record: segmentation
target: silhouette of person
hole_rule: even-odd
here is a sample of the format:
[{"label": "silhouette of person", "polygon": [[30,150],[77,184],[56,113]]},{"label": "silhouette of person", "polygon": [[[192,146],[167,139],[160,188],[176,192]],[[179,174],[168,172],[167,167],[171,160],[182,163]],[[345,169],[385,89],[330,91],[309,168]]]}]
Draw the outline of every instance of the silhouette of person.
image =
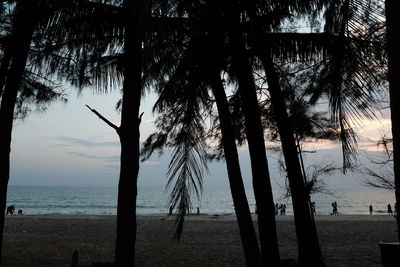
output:
[{"label": "silhouette of person", "polygon": [[338,214],[337,204],[336,200],[333,204],[333,214],[336,215]]},{"label": "silhouette of person", "polygon": [[277,202],[275,205],[275,215],[278,215],[279,208],[279,204]]},{"label": "silhouette of person", "polygon": [[390,204],[388,204],[387,207],[388,211],[388,215],[393,215],[393,212]]},{"label": "silhouette of person", "polygon": [[286,205],[285,204],[281,204],[280,209],[281,213],[280,211],[281,215],[286,215]]},{"label": "silhouette of person", "polygon": [[200,213],[200,210],[198,206],[197,208],[197,215],[201,214]]},{"label": "silhouette of person", "polygon": [[369,207],[369,212],[371,216],[373,211],[373,207],[371,204]]},{"label": "silhouette of person", "polygon": [[6,211],[6,215],[11,214],[9,215],[13,215],[13,214],[15,210],[15,206],[13,205],[9,205],[11,206],[8,206]]},{"label": "silhouette of person", "polygon": [[23,214],[23,210],[21,209],[18,210],[18,215],[22,215]]}]

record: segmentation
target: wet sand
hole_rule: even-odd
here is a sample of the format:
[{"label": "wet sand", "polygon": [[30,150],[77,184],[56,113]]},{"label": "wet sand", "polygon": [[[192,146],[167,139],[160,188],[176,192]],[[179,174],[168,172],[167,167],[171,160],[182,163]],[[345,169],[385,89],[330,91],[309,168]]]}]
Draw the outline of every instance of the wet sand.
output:
[{"label": "wet sand", "polygon": [[[92,262],[111,262],[113,257],[116,223],[116,216],[74,215],[22,215],[22,216],[6,216],[2,266],[70,266],[73,251],[78,250],[80,254],[80,266],[90,266]],[[241,244],[235,216],[217,216],[195,215],[190,217],[185,227],[181,241],[177,243],[173,238],[174,230],[173,217],[147,216],[138,217],[137,256],[137,266],[245,266]],[[395,217],[391,216],[339,215],[337,216],[317,216],[316,221],[323,255],[328,266],[381,266],[380,253],[378,245],[379,241],[396,241]],[[277,216],[278,235],[281,257],[286,258],[296,259],[297,253],[293,216]]]}]

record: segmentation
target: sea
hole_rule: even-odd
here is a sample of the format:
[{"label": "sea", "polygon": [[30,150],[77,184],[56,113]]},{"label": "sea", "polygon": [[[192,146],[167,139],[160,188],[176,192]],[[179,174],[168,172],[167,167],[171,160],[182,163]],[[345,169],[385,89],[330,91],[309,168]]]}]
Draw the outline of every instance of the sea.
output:
[{"label": "sea", "polygon": [[[24,214],[74,214],[115,215],[117,210],[117,187],[85,187],[43,186],[9,186],[8,193],[7,205],[14,205],[17,210],[22,209]],[[336,190],[326,194],[315,194],[310,197],[315,203],[317,215],[328,215],[332,213],[332,202],[337,201],[338,214],[358,215],[369,214],[369,205],[373,206],[374,214],[379,215],[387,214],[387,205],[391,204],[394,208],[395,199],[394,192],[381,189]],[[229,188],[205,189],[200,198],[192,197],[193,213],[198,206],[201,213],[209,215],[234,215],[234,208]],[[139,188],[137,207],[137,215],[155,216],[164,215],[168,212],[168,192],[158,188]],[[274,192],[275,203],[287,205],[286,215],[292,215],[293,213],[291,201],[278,192]],[[255,203],[253,194],[250,189],[247,193],[250,209],[254,214],[255,208]]]}]

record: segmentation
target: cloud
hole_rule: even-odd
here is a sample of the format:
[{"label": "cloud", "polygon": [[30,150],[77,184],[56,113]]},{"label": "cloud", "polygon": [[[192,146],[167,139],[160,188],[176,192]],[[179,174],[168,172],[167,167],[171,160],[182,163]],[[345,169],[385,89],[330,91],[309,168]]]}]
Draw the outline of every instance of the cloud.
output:
[{"label": "cloud", "polygon": [[[92,155],[80,152],[66,152],[69,154],[90,159],[95,159],[102,160],[106,162],[113,163],[119,163],[120,161],[120,155],[106,156]],[[154,161],[147,161],[143,162],[140,162],[140,165],[147,166],[161,165],[160,164],[160,162]],[[109,167],[114,167],[114,165],[106,165]]]},{"label": "cloud", "polygon": [[120,155],[106,156],[90,155],[85,153],[79,152],[66,152],[73,155],[82,157],[90,159],[97,159],[102,160],[106,162],[119,162],[120,160]]},{"label": "cloud", "polygon": [[63,136],[59,136],[52,139],[63,142],[63,144],[55,144],[52,146],[70,146],[75,145],[89,147],[119,147],[121,143],[117,142],[111,142],[113,141],[104,142],[96,142],[84,139],[76,138],[72,138]]}]

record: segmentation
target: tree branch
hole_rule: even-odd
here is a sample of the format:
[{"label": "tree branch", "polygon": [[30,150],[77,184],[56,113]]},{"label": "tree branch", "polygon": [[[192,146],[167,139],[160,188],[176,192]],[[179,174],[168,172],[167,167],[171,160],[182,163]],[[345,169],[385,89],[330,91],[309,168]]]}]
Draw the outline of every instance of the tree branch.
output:
[{"label": "tree branch", "polygon": [[144,113],[145,112],[142,112],[139,117],[138,119],[139,125],[140,125],[142,118],[142,117]]},{"label": "tree branch", "polygon": [[90,106],[86,105],[85,105],[89,110],[95,114],[102,120],[111,127],[114,128],[117,132],[119,131],[119,127],[114,124],[107,119],[94,109],[93,110]]}]

